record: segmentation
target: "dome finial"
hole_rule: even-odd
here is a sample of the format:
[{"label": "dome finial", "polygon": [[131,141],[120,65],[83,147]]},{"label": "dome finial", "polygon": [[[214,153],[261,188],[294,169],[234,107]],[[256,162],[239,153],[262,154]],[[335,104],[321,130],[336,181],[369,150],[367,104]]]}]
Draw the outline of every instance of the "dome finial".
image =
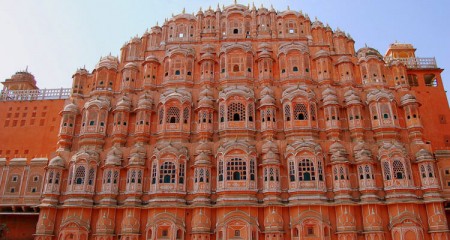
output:
[{"label": "dome finial", "polygon": [[185,8],[183,8],[182,13],[183,14],[185,14]]},{"label": "dome finial", "polygon": [[290,6],[288,4],[287,8],[288,12],[290,10]]},{"label": "dome finial", "polygon": [[234,0],[234,5],[237,5],[237,0]]}]

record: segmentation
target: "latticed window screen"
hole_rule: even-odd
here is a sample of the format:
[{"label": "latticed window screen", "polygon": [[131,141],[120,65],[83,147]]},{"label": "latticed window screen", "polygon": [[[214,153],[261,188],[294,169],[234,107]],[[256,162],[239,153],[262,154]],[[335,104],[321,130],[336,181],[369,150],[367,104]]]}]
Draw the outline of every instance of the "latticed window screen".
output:
[{"label": "latticed window screen", "polygon": [[298,164],[298,177],[299,181],[313,181],[316,179],[315,174],[315,170],[314,165],[312,161],[308,159],[302,159]]},{"label": "latticed window screen", "polygon": [[310,112],[311,118],[314,122],[316,119],[316,108],[314,104],[311,104],[310,107]]},{"label": "latticed window screen", "polygon": [[348,181],[347,173],[346,169],[345,169],[342,167],[341,166],[339,170],[340,178],[341,180],[345,180],[346,178]]},{"label": "latticed window screen", "polygon": [[189,110],[187,106],[185,109],[184,107],[183,114],[183,120],[185,124],[188,123],[189,119]]},{"label": "latticed window screen", "polygon": [[266,168],[264,168],[264,181],[268,181],[268,169]]},{"label": "latticed window screen", "polygon": [[176,107],[169,107],[169,108],[166,115],[166,123],[179,123],[180,119],[180,110]]},{"label": "latticed window screen", "polygon": [[393,163],[393,169],[394,177],[397,179],[401,179],[405,178],[405,169],[403,163],[399,160],[394,160]]},{"label": "latticed window screen", "polygon": [[299,56],[290,56],[288,62],[289,60],[289,70],[294,73],[299,72],[300,64]]},{"label": "latticed window screen", "polygon": [[285,116],[285,120],[288,121],[292,120],[291,119],[291,116],[290,105],[286,104],[284,107]]},{"label": "latticed window screen", "polygon": [[253,121],[254,110],[253,103],[250,103],[248,106],[248,119],[250,122],[254,122]]},{"label": "latticed window screen", "polygon": [[159,183],[175,183],[175,175],[176,173],[175,164],[171,162],[165,162],[160,166],[160,170]]},{"label": "latticed window screen", "polygon": [[85,167],[83,166],[78,166],[76,169],[75,174],[75,178],[74,183],[77,184],[84,184],[85,174]]},{"label": "latticed window screen", "polygon": [[208,169],[204,172],[206,172],[205,176],[206,174],[206,182],[209,183],[210,173]]},{"label": "latticed window screen", "polygon": [[225,113],[224,106],[225,105],[220,105],[219,112],[219,114],[220,122],[224,122]]},{"label": "latticed window screen", "polygon": [[236,102],[232,102],[228,107],[228,121],[245,121],[245,108],[244,104]]},{"label": "latticed window screen", "polygon": [[172,76],[175,75],[185,75],[184,68],[184,63],[183,59],[179,58],[177,59],[171,59],[172,66]]},{"label": "latticed window screen", "polygon": [[246,161],[240,158],[232,158],[228,161],[227,162],[227,180],[246,180]]},{"label": "latticed window screen", "polygon": [[294,114],[295,120],[307,120],[308,118],[308,113],[306,105],[302,103],[296,103],[294,106]]},{"label": "latticed window screen", "polygon": [[[205,181],[204,170],[205,169],[198,169],[198,175],[197,179],[198,177],[198,182],[203,182]],[[197,169],[196,170],[197,172]]]},{"label": "latticed window screen", "polygon": [[319,181],[323,181],[323,172],[322,161],[320,160],[317,161],[318,169],[318,173]]},{"label": "latticed window screen", "polygon": [[55,184],[59,184],[60,180],[60,173],[58,173],[60,172],[56,173],[55,181],[54,182]]},{"label": "latticed window screen", "polygon": [[89,185],[93,185],[94,184],[95,176],[95,170],[92,166],[92,168],[90,168],[89,172],[88,183]]},{"label": "latticed window screen", "polygon": [[390,166],[388,162],[384,162],[383,164],[383,168],[385,177],[385,180],[391,180],[391,175]]}]

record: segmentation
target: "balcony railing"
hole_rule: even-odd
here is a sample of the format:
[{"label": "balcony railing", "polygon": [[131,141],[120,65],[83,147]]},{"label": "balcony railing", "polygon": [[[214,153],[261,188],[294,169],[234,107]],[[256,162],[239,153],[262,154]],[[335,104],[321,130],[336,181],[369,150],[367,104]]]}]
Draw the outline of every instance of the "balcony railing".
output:
[{"label": "balcony railing", "polygon": [[401,58],[385,57],[384,59],[387,64],[390,65],[394,60],[402,62],[408,67],[406,68],[415,69],[423,69],[434,68],[438,68],[437,65],[436,60],[434,57],[430,58]]},{"label": "balcony railing", "polygon": [[58,89],[46,89],[24,90],[13,90],[1,91],[0,96],[0,101],[23,101],[38,100],[61,99],[65,99],[69,98],[72,88],[60,88]]}]

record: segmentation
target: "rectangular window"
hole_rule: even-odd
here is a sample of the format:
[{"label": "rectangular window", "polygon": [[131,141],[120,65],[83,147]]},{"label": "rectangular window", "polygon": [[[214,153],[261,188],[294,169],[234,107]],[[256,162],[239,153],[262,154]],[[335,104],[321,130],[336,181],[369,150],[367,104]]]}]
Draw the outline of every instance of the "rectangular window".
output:
[{"label": "rectangular window", "polygon": [[241,236],[240,235],[240,230],[235,230],[234,236],[237,237]]}]

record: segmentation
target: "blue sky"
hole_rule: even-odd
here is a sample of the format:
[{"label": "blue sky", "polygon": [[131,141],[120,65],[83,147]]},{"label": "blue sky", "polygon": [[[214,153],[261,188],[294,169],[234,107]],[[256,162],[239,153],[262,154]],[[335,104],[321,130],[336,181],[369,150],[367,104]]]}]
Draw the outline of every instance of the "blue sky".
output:
[{"label": "blue sky", "polygon": [[[70,1],[52,0],[30,1],[20,0],[10,1],[0,0],[0,54],[0,80],[3,81],[19,70],[23,70],[26,66],[35,75],[39,88],[71,87],[71,77],[77,68],[85,66],[90,72],[101,57],[108,54],[118,55],[122,45],[132,37],[137,35],[141,36],[147,28],[154,26],[157,21],[161,24],[165,19],[179,13],[185,8],[188,13],[197,12],[201,6],[204,10],[211,5],[215,9],[218,3],[225,6],[233,4],[234,0],[212,1],[185,0],[181,1],[169,0],[160,1],[148,0],[131,0],[127,1],[111,0],[90,1],[86,0]],[[273,5],[276,10],[283,11],[289,4],[291,10],[301,10],[309,15],[312,20],[317,16],[319,20],[330,25],[334,29],[338,28],[351,34],[355,42],[356,50],[366,44],[377,49],[384,54],[389,44],[396,41],[413,44],[417,49],[416,56],[421,57],[436,57],[439,68],[448,69],[442,74],[446,89],[450,89],[450,27],[446,24],[449,20],[450,1],[444,0],[375,0],[298,0],[290,1],[282,0],[264,1],[253,1],[258,8],[262,3],[266,8]],[[237,2],[246,5],[253,2],[241,0]]]}]

